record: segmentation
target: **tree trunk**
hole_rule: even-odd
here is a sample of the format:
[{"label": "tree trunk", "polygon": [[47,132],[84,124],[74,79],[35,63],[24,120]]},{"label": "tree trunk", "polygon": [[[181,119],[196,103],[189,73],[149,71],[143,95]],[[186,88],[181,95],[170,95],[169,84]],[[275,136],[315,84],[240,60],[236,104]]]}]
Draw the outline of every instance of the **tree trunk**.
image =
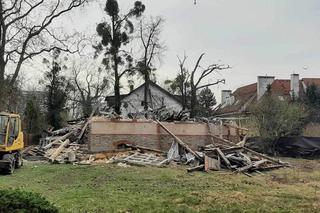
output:
[{"label": "tree trunk", "polygon": [[4,82],[5,67],[5,63],[3,59],[0,58],[0,86],[2,86]]},{"label": "tree trunk", "polygon": [[149,73],[148,75],[147,70],[144,77],[145,78],[145,82],[144,95],[144,110],[148,110],[148,101],[149,85],[150,80],[149,77]]},{"label": "tree trunk", "polygon": [[197,102],[196,92],[196,88],[193,86],[191,86],[191,106],[190,113],[190,117],[193,118],[196,116]]},{"label": "tree trunk", "polygon": [[187,109],[187,95],[186,86],[182,86],[182,92],[183,90],[182,94],[182,98],[183,110]]},{"label": "tree trunk", "polygon": [[120,84],[119,77],[116,77],[115,80],[114,90],[115,96],[115,104],[114,109],[116,113],[120,115],[121,113],[121,105],[120,90]]},{"label": "tree trunk", "polygon": [[0,59],[0,111],[4,111],[5,109],[5,105],[7,104],[5,104],[7,100],[7,96],[8,97],[6,93],[6,84],[4,76],[5,72],[5,65],[3,59]]},{"label": "tree trunk", "polygon": [[115,112],[119,115],[121,114],[121,105],[120,88],[120,78],[118,70],[118,50],[115,50],[115,53],[113,54],[114,66],[115,82],[114,86],[115,102],[114,108]]}]

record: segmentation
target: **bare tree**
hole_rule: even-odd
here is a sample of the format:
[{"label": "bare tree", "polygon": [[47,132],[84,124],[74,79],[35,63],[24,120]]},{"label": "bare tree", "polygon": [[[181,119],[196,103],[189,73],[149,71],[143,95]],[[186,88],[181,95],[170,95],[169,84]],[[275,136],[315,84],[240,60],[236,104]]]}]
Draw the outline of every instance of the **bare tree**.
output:
[{"label": "bare tree", "polygon": [[150,76],[155,69],[156,60],[160,61],[160,57],[165,48],[160,38],[162,27],[164,20],[160,17],[153,18],[151,17],[150,21],[145,22],[144,18],[140,21],[139,32],[139,39],[141,43],[142,49],[142,53],[143,53],[141,58],[138,62],[138,68],[139,72],[143,75],[145,83],[144,94],[144,109],[147,110],[149,106],[148,99],[150,100],[150,105],[152,108],[151,98],[151,94],[149,86],[150,84]]},{"label": "bare tree", "polygon": [[[19,74],[21,67],[24,63],[32,58],[45,52],[50,52],[54,49],[58,49],[61,51],[70,51],[68,44],[67,46],[68,37],[60,34],[59,30],[51,27],[56,19],[74,9],[84,4],[87,0],[20,0],[1,0],[0,3],[0,91],[6,83],[9,87],[13,86]],[[10,66],[12,70],[6,69]]]},{"label": "bare tree", "polygon": [[103,97],[109,88],[109,82],[108,78],[100,67],[98,67],[93,63],[83,60],[83,62],[78,64],[73,63],[72,70],[72,80],[75,86],[74,85],[76,96],[73,101],[77,103],[81,106],[82,111],[82,115],[86,117],[90,115],[93,109],[93,105],[98,103],[99,99]]},{"label": "bare tree", "polygon": [[175,78],[176,79],[171,80],[167,80],[166,79],[165,84],[169,85],[169,90],[171,90],[171,92],[176,94],[181,95],[182,99],[183,109],[189,108],[188,107],[188,97],[190,94],[190,74],[188,70],[185,66],[185,63],[187,59],[185,52],[182,59],[178,56],[177,56],[179,64],[179,72]]},{"label": "bare tree", "polygon": [[[191,106],[190,117],[194,117],[196,115],[197,107],[198,107],[197,94],[198,90],[202,89],[203,88],[208,87],[219,84],[220,83],[225,83],[225,79],[217,80],[213,82],[209,83],[203,84],[203,81],[212,74],[222,70],[230,69],[231,68],[229,65],[217,64],[212,64],[210,65],[206,68],[202,68],[200,64],[201,61],[204,55],[204,53],[202,53],[198,59],[194,68],[190,75],[191,96]],[[199,71],[200,76],[196,80],[196,75]]]},{"label": "bare tree", "polygon": [[189,81],[190,75],[189,71],[185,68],[185,62],[187,58],[187,57],[184,53],[183,59],[182,59],[178,56],[177,56],[179,63],[180,72],[177,77],[176,80],[178,84],[178,87],[180,91],[182,98],[183,105],[183,109],[187,108],[187,98],[190,87],[190,83]]}]

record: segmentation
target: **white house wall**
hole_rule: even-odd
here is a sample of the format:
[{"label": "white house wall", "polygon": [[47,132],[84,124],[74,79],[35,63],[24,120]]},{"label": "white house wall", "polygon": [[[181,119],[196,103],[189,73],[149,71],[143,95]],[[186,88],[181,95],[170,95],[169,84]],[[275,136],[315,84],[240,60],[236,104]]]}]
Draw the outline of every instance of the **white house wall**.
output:
[{"label": "white house wall", "polygon": [[[182,110],[182,106],[179,102],[156,87],[152,85],[150,85],[150,89],[152,98],[152,108],[155,109],[162,108],[160,107],[166,106],[166,108],[172,111],[178,112]],[[123,114],[142,112],[144,109],[144,105],[143,107],[141,103],[144,101],[144,87],[140,87],[132,92],[131,94],[122,99],[122,105],[121,109]],[[148,102],[150,102],[149,97],[148,98]]]}]

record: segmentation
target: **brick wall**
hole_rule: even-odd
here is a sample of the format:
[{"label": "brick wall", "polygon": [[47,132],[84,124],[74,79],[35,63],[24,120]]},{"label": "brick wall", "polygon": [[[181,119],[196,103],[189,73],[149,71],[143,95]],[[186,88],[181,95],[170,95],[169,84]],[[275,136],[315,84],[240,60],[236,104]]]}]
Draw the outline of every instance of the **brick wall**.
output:
[{"label": "brick wall", "polygon": [[[132,144],[165,151],[168,151],[173,141],[173,137],[165,132],[161,127],[154,123],[149,121],[122,121],[100,120],[93,119],[90,124],[89,139],[89,152],[102,152],[114,150],[123,144]],[[192,149],[197,150],[199,146],[203,146],[212,143],[208,135],[208,126],[205,124],[193,123],[162,123],[184,142],[189,145]],[[238,136],[223,127],[211,128],[217,135],[224,131],[224,138],[233,140],[237,140]],[[217,128],[217,131],[213,130]]]}]

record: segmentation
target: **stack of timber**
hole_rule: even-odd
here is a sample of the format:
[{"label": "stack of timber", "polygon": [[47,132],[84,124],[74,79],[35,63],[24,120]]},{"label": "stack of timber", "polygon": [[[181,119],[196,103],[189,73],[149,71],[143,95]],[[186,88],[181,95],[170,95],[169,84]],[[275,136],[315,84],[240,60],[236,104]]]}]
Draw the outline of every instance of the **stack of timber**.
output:
[{"label": "stack of timber", "polygon": [[77,123],[68,126],[58,130],[48,132],[49,135],[46,137],[41,139],[38,146],[27,147],[22,154],[23,158],[27,160],[45,160],[49,161],[53,163],[64,163],[68,162],[70,163],[83,160],[86,156],[87,148],[86,134],[89,123],[94,113],[93,112],[87,120],[82,120]]}]

